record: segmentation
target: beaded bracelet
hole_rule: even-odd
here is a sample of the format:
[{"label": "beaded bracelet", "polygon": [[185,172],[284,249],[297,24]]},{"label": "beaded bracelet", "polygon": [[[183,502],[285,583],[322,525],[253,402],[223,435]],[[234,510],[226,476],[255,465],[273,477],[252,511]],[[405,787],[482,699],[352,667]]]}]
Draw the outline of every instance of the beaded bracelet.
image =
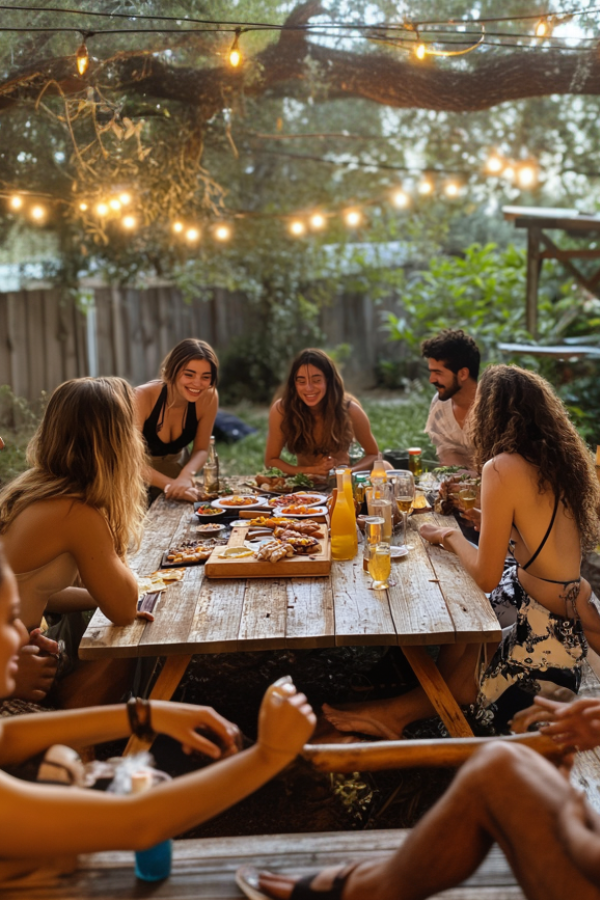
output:
[{"label": "beaded bracelet", "polygon": [[151,740],[155,737],[155,733],[152,727],[151,720],[151,709],[150,702],[146,699],[135,697],[131,697],[126,704],[132,734],[142,740]]}]

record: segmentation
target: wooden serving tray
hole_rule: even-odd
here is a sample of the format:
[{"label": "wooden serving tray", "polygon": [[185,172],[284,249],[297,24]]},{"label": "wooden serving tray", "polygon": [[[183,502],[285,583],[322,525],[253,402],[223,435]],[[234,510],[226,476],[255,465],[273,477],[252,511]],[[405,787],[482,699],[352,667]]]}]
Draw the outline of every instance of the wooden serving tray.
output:
[{"label": "wooden serving tray", "polygon": [[[265,560],[259,560],[252,556],[236,559],[220,558],[218,554],[223,551],[224,547],[217,547],[205,564],[205,575],[212,578],[295,577],[327,576],[331,569],[331,550],[326,526],[322,526],[326,536],[320,539],[321,550],[311,555],[288,557],[275,563]],[[249,527],[238,526],[233,529],[228,543],[228,547],[243,546]]]}]

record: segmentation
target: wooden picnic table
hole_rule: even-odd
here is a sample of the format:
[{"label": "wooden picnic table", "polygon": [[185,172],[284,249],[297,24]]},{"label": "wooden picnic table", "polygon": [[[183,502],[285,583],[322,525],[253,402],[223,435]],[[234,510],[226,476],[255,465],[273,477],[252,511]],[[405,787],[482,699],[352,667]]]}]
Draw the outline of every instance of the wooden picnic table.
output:
[{"label": "wooden picnic table", "polygon": [[[397,584],[386,591],[371,591],[371,579],[363,570],[362,552],[353,561],[333,562],[330,576],[318,577],[230,579],[210,580],[200,565],[188,567],[182,580],[168,587],[156,611],[156,620],[151,623],[138,619],[131,626],[115,627],[99,610],[94,614],[79,647],[82,660],[115,657],[165,657],[165,662],[149,697],[170,700],[194,654],[297,648],[306,649],[341,646],[376,645],[401,646],[420,683],[452,737],[473,736],[470,727],[426,647],[458,642],[483,643],[498,641],[502,631],[486,597],[453,554],[422,540],[413,522],[431,520],[447,527],[458,527],[455,519],[428,513],[409,519],[411,552],[391,566]],[[191,522],[192,504],[170,501],[161,496],[148,511],[141,548],[129,563],[140,576],[159,569],[164,549],[196,535]],[[128,751],[145,746],[132,737]]]}]

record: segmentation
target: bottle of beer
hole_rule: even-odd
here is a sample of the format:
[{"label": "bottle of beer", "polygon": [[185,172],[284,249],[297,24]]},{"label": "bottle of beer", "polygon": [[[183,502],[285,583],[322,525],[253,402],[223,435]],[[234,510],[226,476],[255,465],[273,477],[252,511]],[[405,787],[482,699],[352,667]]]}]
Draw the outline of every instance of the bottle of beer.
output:
[{"label": "bottle of beer", "polygon": [[211,435],[207,459],[204,465],[204,490],[208,493],[213,493],[219,491],[219,463],[215,443],[215,437]]}]

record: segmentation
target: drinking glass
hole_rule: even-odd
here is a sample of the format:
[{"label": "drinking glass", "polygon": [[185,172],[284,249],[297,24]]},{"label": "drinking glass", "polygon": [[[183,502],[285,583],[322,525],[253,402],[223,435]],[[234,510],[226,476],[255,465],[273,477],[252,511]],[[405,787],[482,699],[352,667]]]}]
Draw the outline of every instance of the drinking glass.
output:
[{"label": "drinking glass", "polygon": [[408,471],[394,473],[393,483],[394,497],[399,511],[403,518],[403,531],[404,539],[403,544],[409,549],[413,548],[407,544],[407,523],[408,513],[412,510],[415,494],[414,478],[412,473]]},{"label": "drinking glass", "polygon": [[369,487],[365,491],[369,516],[379,516],[384,517],[383,540],[389,543],[392,535],[392,513],[393,491],[391,485],[385,483],[380,485]]},{"label": "drinking glass", "polygon": [[390,545],[386,543],[380,543],[378,544],[370,545],[369,551],[368,568],[369,573],[373,579],[372,589],[376,590],[385,590],[390,586],[389,579],[391,571],[391,566]]},{"label": "drinking glass", "polygon": [[462,506],[464,510],[469,510],[475,507],[477,500],[477,490],[475,486],[471,486],[463,488],[459,491],[459,495]]}]

